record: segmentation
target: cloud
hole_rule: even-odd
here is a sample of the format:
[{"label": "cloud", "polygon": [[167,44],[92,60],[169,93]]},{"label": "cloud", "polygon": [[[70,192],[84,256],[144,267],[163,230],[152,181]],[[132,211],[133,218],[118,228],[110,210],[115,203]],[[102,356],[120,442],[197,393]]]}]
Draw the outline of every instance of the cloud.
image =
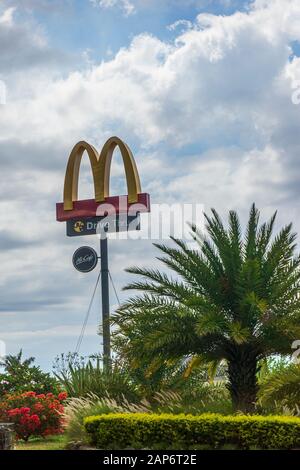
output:
[{"label": "cloud", "polygon": [[102,8],[107,9],[116,7],[121,9],[125,15],[126,16],[128,16],[134,14],[136,10],[133,2],[129,0],[90,0],[93,5]]},{"label": "cloud", "polygon": [[11,26],[13,23],[13,15],[16,9],[16,7],[10,7],[5,10],[0,17],[0,24],[2,25]]},{"label": "cloud", "polygon": [[[6,138],[13,138],[15,130],[11,123],[16,122],[19,139],[25,141],[43,139],[71,141],[75,135],[83,134],[88,138],[103,140],[103,136],[108,135],[112,126],[117,125],[123,135],[133,134],[137,140],[142,136],[145,144],[152,145],[162,141],[178,146],[198,140],[210,146],[223,139],[242,139],[242,144],[250,146],[265,139],[265,133],[270,132],[270,97],[280,100],[285,86],[289,93],[289,80],[281,74],[292,66],[289,62],[289,41],[298,39],[298,30],[293,26],[297,18],[297,6],[294,2],[291,8],[293,15],[287,13],[284,23],[279,15],[277,4],[268,8],[254,8],[248,13],[237,13],[231,16],[199,15],[193,27],[178,36],[174,44],[169,44],[146,34],[135,37],[128,49],[121,49],[113,59],[95,66],[84,72],[73,72],[64,80],[41,81],[28,93],[28,84],[26,80],[17,97],[17,101],[11,101],[3,114],[2,125]],[[25,111],[16,119],[21,105]],[[284,96],[287,101],[285,108],[291,108],[291,102]],[[282,91],[277,87],[281,81]]]},{"label": "cloud", "polygon": [[13,250],[21,248],[25,248],[35,243],[34,242],[34,241],[27,240],[18,236],[17,236],[13,233],[11,233],[7,230],[2,230],[0,233],[0,251],[2,251]]},{"label": "cloud", "polygon": [[182,31],[180,32],[184,32],[187,29],[192,29],[193,25],[193,24],[191,21],[187,20],[178,20],[168,26],[167,28],[171,31],[173,31],[177,29],[180,25],[182,27]]},{"label": "cloud", "polygon": [[[161,7],[161,0],[89,0],[93,5],[105,9],[114,9],[121,10],[126,17],[138,12],[150,10],[154,10]],[[185,8],[194,7],[200,10],[211,7],[215,7],[216,8],[221,7],[225,9],[232,8],[240,8],[241,4],[240,0],[185,0],[184,5]],[[182,8],[182,0],[164,0],[164,7],[168,7],[169,9]],[[249,0],[245,0],[245,5],[247,5]]]},{"label": "cloud", "polygon": [[[81,329],[80,325],[76,326],[70,327],[70,325],[60,325],[60,326],[53,328],[38,330],[32,330],[13,332],[1,332],[1,339],[6,341],[12,339],[14,340],[40,338],[51,338],[64,337],[62,338],[70,337],[79,336]],[[97,325],[89,325],[85,331],[85,336],[94,336]]]},{"label": "cloud", "polygon": [[[81,275],[74,271],[71,264],[72,253],[82,241],[65,239],[65,226],[55,222],[55,203],[61,200],[64,171],[69,151],[78,140],[88,140],[100,149],[109,135],[119,135],[132,147],[139,167],[144,190],[151,193],[153,202],[203,202],[207,209],[214,205],[223,215],[232,207],[238,209],[244,220],[250,204],[255,201],[263,208],[265,217],[279,207],[279,224],[294,220],[299,231],[299,157],[300,107],[292,103],[293,83],[300,78],[300,60],[293,52],[293,43],[300,40],[300,3],[295,0],[268,1],[256,0],[248,10],[225,16],[201,14],[182,31],[175,29],[175,41],[165,41],[145,33],[134,38],[128,48],[122,48],[109,60],[67,70],[63,65],[65,53],[54,49],[38,26],[32,34],[31,23],[21,24],[13,10],[5,10],[0,17],[0,37],[6,41],[7,48],[0,60],[1,75],[10,76],[7,105],[1,106],[0,121],[1,174],[0,235],[2,276],[0,283],[1,306],[0,331],[24,331],[28,323],[34,323],[34,331],[51,330],[61,325],[79,326],[86,309],[95,274]],[[110,264],[118,290],[129,280],[123,270],[127,265],[156,263],[151,242],[111,241],[110,246]],[[113,163],[116,193],[124,186],[120,156]],[[80,186],[90,191],[91,176],[89,166],[84,163]],[[98,241],[92,238],[86,241],[97,248]],[[11,77],[10,63],[15,71]],[[51,58],[55,57],[55,68]]]},{"label": "cloud", "polygon": [[[0,65],[0,78],[6,81],[8,92],[10,99],[14,96],[15,90],[24,77],[26,82],[25,87],[22,87],[22,92],[27,94],[31,87],[35,87],[38,80],[45,76],[49,78],[54,75],[65,73],[78,62],[78,56],[74,56],[68,52],[56,49],[48,44],[47,36],[43,28],[32,17],[32,15],[22,15],[22,9],[27,5],[23,4],[21,7],[13,6],[6,8],[0,8],[0,42],[1,46]],[[84,57],[79,56],[79,64],[84,63]]]}]

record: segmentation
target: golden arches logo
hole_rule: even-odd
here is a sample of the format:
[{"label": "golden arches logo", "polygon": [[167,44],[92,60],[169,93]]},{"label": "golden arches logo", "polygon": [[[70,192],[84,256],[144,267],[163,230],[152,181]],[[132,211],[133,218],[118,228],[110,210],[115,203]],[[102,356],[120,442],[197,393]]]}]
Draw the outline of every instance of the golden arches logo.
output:
[{"label": "golden arches logo", "polygon": [[[120,139],[115,136],[107,140],[99,154],[95,148],[87,142],[83,141],[78,142],[73,148],[69,157],[65,176],[63,198],[63,203],[57,203],[57,220],[63,221],[79,217],[88,217],[95,216],[101,203],[110,203],[115,207],[117,214],[120,209],[115,196],[109,197],[109,188],[112,156],[115,149],[119,147],[122,156],[127,184],[128,194],[127,207],[136,203],[140,205],[139,212],[150,212],[150,199],[148,194],[141,192],[141,187],[140,180],[136,164],[130,148]],[[95,200],[90,200],[78,201],[78,188],[79,174],[81,162],[84,152],[87,152],[91,166],[93,177]]]},{"label": "golden arches logo", "polygon": [[74,147],[70,155],[66,171],[64,187],[64,211],[73,210],[73,202],[78,200],[78,187],[79,173],[81,161],[84,151],[87,151],[93,174],[95,197],[95,202],[104,202],[105,198],[109,196],[109,185],[112,155],[117,145],[121,152],[125,169],[128,192],[128,203],[134,203],[138,201],[138,194],[141,193],[141,188],[139,176],[134,158],[130,149],[122,140],[117,137],[111,137],[104,145],[99,155],[93,146],[84,141],[78,142]]},{"label": "golden arches logo", "polygon": [[76,221],[74,224],[74,231],[78,233],[82,232],[84,227],[84,223],[81,221]]}]

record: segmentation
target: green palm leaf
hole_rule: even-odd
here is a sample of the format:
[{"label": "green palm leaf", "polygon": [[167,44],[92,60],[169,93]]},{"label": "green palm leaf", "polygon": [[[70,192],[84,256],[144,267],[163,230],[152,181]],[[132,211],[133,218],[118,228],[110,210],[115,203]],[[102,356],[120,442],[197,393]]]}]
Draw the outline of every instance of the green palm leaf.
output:
[{"label": "green palm leaf", "polygon": [[277,235],[273,235],[276,212],[267,223],[259,224],[260,214],[253,203],[244,236],[237,213],[230,210],[227,224],[224,224],[219,214],[213,209],[211,215],[205,215],[206,234],[191,224],[191,231],[199,249],[191,250],[183,241],[171,238],[173,245],[155,244],[160,253],[159,259],[169,272],[137,267],[130,268],[126,271],[137,276],[137,280],[125,287],[138,293],[126,301],[113,317],[115,327],[114,338],[116,349],[133,363],[147,369],[148,365],[171,360],[183,361],[187,358],[200,357],[206,362],[219,363],[224,360],[228,366],[228,385],[235,408],[248,412],[254,409],[258,389],[257,376],[261,359],[274,354],[290,354],[292,342],[300,332],[300,268],[300,257],[295,255],[296,245],[291,223],[281,229]]}]

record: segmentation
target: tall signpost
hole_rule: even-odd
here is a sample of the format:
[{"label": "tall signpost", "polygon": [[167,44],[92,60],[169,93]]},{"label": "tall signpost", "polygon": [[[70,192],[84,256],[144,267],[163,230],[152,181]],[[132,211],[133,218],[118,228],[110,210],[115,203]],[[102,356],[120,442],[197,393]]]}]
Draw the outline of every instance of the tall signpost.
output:
[{"label": "tall signpost", "polygon": [[101,282],[102,304],[102,314],[103,336],[103,357],[105,368],[109,367],[110,357],[111,359],[110,334],[110,314],[109,309],[109,281],[108,258],[108,240],[106,235],[104,238],[100,238],[100,247],[101,269]]},{"label": "tall signpost", "polygon": [[[111,357],[110,330],[109,287],[108,242],[107,234],[117,232],[140,229],[140,212],[150,212],[150,195],[142,192],[139,176],[135,161],[129,148],[119,137],[111,137],[104,145],[99,155],[93,146],[84,141],[78,142],[73,148],[69,157],[65,176],[63,202],[56,204],[56,217],[58,222],[66,222],[67,236],[73,237],[78,236],[100,234],[101,283],[102,311],[103,345],[103,366],[109,369]],[[112,155],[117,146],[119,147],[124,163],[128,194],[124,196],[109,196],[109,183]],[[95,195],[94,199],[78,200],[78,183],[81,160],[85,151],[88,155],[92,169]],[[73,265],[77,270],[87,273],[96,267],[98,259],[97,253],[90,247],[84,246],[75,251],[73,258]]]}]

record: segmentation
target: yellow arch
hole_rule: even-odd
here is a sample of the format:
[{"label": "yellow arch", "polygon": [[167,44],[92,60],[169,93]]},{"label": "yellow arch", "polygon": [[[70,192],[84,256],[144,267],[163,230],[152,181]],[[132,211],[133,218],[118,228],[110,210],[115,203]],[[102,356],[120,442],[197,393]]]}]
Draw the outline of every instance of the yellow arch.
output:
[{"label": "yellow arch", "polygon": [[119,146],[123,160],[125,170],[128,192],[128,203],[134,203],[138,201],[138,196],[141,192],[141,188],[139,176],[134,158],[128,146],[122,140],[117,137],[111,137],[103,146],[100,156],[93,146],[84,141],[78,142],[72,149],[68,162],[65,176],[64,189],[64,211],[73,210],[73,202],[78,200],[78,187],[79,173],[81,161],[84,151],[87,151],[91,165],[93,176],[95,196],[96,202],[103,202],[109,195],[109,185],[112,155],[117,145]]},{"label": "yellow arch", "polygon": [[130,149],[122,140],[115,136],[107,140],[102,149],[99,160],[100,166],[100,173],[101,177],[100,184],[100,201],[104,201],[109,195],[109,187],[112,155],[116,147],[118,146],[121,152],[125,170],[128,193],[128,203],[134,203],[138,201],[138,194],[141,193],[141,186],[138,172],[134,158]]},{"label": "yellow arch", "polygon": [[100,199],[100,187],[99,183],[100,181],[99,166],[98,159],[99,161],[99,156],[95,148],[86,142],[84,141],[80,141],[72,149],[68,162],[66,170],[64,186],[64,210],[73,210],[73,201],[78,201],[78,187],[79,173],[82,156],[85,150],[87,151],[91,165],[93,176],[95,196],[96,201]]}]

